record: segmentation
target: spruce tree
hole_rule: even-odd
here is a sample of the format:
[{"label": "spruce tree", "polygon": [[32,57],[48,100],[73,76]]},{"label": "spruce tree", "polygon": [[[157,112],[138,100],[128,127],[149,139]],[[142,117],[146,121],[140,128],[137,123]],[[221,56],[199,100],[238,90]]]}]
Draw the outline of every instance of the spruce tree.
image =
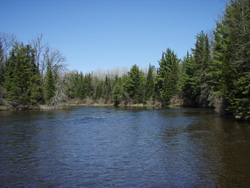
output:
[{"label": "spruce tree", "polygon": [[96,100],[101,98],[103,93],[103,87],[102,89],[103,84],[100,80],[96,79],[96,85],[95,96],[94,97]]},{"label": "spruce tree", "polygon": [[154,68],[150,65],[149,64],[148,75],[147,73],[146,88],[146,95],[145,93],[146,97],[146,100],[148,100],[151,98],[149,97],[154,97],[155,93],[154,94],[155,88],[155,87],[153,75],[153,70]]},{"label": "spruce tree", "polygon": [[133,103],[142,103],[144,102],[145,86],[145,79],[142,72],[140,71],[138,66],[137,65],[133,65],[131,69],[128,73],[128,75],[126,78],[124,85],[124,90],[128,93],[130,97],[133,101]]},{"label": "spruce tree", "polygon": [[114,88],[113,95],[114,106],[118,106],[120,104],[121,100],[121,96],[122,92],[121,85],[117,82]]},{"label": "spruce tree", "polygon": [[77,98],[82,99],[84,99],[86,95],[85,93],[86,91],[84,89],[84,77],[82,72],[79,72],[81,73],[77,75],[77,79],[76,94]]},{"label": "spruce tree", "polygon": [[112,90],[111,81],[110,76],[109,78],[107,74],[105,77],[104,86],[104,88],[103,95],[106,101],[108,101],[110,97]]},{"label": "spruce tree", "polygon": [[195,94],[197,96],[196,101],[199,107],[209,107],[209,97],[212,91],[210,86],[208,83],[209,79],[208,75],[210,71],[211,59],[212,61],[211,52],[211,48],[209,40],[208,35],[201,31],[196,37],[196,42],[195,47],[193,50],[192,48],[194,60],[194,69],[195,75],[194,75],[196,83]]},{"label": "spruce tree", "polygon": [[28,91],[29,100],[32,105],[36,105],[43,102],[42,91],[42,87],[41,83],[40,74],[38,73],[34,75],[30,78],[30,82],[27,93]]},{"label": "spruce tree", "polygon": [[53,74],[51,64],[50,62],[47,62],[47,65],[46,80],[45,92],[46,98],[46,103],[50,105],[52,101],[53,96],[54,98],[55,90],[55,83]]},{"label": "spruce tree", "polygon": [[198,101],[197,99],[198,97],[196,91],[196,83],[194,67],[194,60],[193,56],[188,53],[187,54],[182,63],[182,68],[180,80],[181,94],[184,104],[184,106],[191,106],[193,107],[198,105]]},{"label": "spruce tree", "polygon": [[[224,105],[227,111],[228,112],[233,114],[236,118],[241,119],[250,119],[250,81],[249,83],[250,75],[250,68],[249,64],[250,54],[250,45],[249,41],[250,37],[250,10],[249,12],[250,2],[247,0],[236,0],[232,1],[227,5],[226,10],[221,20],[217,23],[217,27],[214,32],[215,36],[214,48],[214,65],[219,65],[221,70],[221,71],[215,68],[214,67],[212,76],[214,76],[216,82],[214,87],[218,88],[219,94],[223,97],[224,101]],[[218,80],[218,73],[222,73]]]},{"label": "spruce tree", "polygon": [[1,37],[0,39],[0,105],[4,104],[3,103],[5,92],[4,88],[3,87],[5,77],[4,68],[4,55],[2,47]]},{"label": "spruce tree", "polygon": [[0,40],[0,87],[2,87],[4,80],[4,52],[3,51],[1,37]]},{"label": "spruce tree", "polygon": [[[17,105],[22,104],[34,104],[40,101],[38,100],[40,99],[35,100],[31,100],[30,96],[39,95],[41,96],[41,90],[37,91],[35,91],[30,88],[34,87],[38,87],[41,83],[38,81],[34,82],[33,77],[37,77],[39,81],[39,74],[37,68],[35,64],[34,50],[32,49],[30,45],[23,46],[25,45],[17,43],[16,43],[10,53],[10,57],[7,62],[5,68],[5,77],[4,86],[8,93],[7,96],[7,100],[13,104]],[[36,84],[36,86],[33,85]],[[33,93],[38,93],[36,94]]]},{"label": "spruce tree", "polygon": [[93,93],[92,82],[92,78],[91,74],[86,74],[88,75],[85,75],[83,82],[84,96],[84,98],[88,96],[89,97],[93,97]]},{"label": "spruce tree", "polygon": [[172,97],[177,94],[178,89],[179,71],[179,63],[180,61],[177,56],[172,50],[168,48],[166,51],[167,52],[163,52],[161,60],[159,61],[159,65],[160,67],[158,71],[157,78],[157,87],[159,88],[160,92],[160,98],[163,105],[167,105],[169,104]]}]

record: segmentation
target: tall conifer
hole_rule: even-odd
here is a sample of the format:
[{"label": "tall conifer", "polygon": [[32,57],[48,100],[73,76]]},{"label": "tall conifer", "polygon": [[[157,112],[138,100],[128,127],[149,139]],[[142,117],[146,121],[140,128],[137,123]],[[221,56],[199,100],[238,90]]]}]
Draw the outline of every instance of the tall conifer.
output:
[{"label": "tall conifer", "polygon": [[50,62],[47,62],[47,66],[46,79],[46,85],[45,90],[46,98],[46,102],[47,104],[51,104],[52,100],[53,96],[54,98],[55,90],[55,83],[53,74],[51,64]]}]

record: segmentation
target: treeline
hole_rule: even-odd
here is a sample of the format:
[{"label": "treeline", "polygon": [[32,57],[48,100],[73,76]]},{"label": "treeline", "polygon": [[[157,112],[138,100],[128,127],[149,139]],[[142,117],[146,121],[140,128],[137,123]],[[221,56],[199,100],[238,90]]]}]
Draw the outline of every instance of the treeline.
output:
[{"label": "treeline", "polygon": [[194,48],[181,60],[174,51],[168,48],[162,55],[158,68],[149,65],[148,71],[142,71],[136,64],[124,75],[106,73],[103,77],[97,76],[93,73],[85,74],[77,72],[62,72],[64,58],[53,58],[53,51],[41,48],[39,37],[33,45],[25,46],[21,44],[15,44],[8,56],[4,58],[5,51],[4,51],[2,39],[0,44],[1,64],[0,69],[1,73],[0,88],[0,103],[9,104],[41,104],[56,105],[64,101],[71,100],[77,100],[87,104],[96,103],[120,105],[137,104],[147,104],[164,106],[171,105],[178,105],[194,107],[213,108],[220,114],[246,120],[250,120],[250,5],[250,1],[246,0],[232,0],[226,6],[223,14],[220,19],[216,22],[216,27],[210,35],[202,31],[196,35],[196,42]]},{"label": "treeline", "polygon": [[64,67],[63,63],[65,59],[61,53],[57,50],[52,49],[48,44],[42,41],[42,35],[37,35],[39,36],[30,43],[32,44],[24,45],[23,43],[17,42],[14,35],[2,34],[0,36],[0,104],[9,108],[24,108],[30,105],[35,106],[46,104],[51,106],[55,106],[68,99],[67,97],[62,91],[65,85],[64,77],[62,71]]}]

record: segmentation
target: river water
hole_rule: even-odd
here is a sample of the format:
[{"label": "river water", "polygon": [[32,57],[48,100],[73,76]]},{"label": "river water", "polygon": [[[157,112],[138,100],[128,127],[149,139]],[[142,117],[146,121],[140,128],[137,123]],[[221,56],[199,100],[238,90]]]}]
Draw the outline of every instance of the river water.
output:
[{"label": "river water", "polygon": [[40,111],[0,112],[0,187],[127,187],[250,187],[250,124],[235,122],[234,120],[217,117],[213,110],[207,110],[187,108],[164,109],[130,108],[84,107],[75,107],[64,110],[39,112]]}]

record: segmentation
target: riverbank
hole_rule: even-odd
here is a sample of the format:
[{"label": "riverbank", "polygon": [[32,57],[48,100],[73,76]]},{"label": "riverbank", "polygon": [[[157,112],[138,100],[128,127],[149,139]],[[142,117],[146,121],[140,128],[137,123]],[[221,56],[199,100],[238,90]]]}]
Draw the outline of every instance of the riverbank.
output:
[{"label": "riverbank", "polygon": [[96,103],[92,104],[72,104],[68,103],[70,104],[66,104],[66,107],[82,107],[80,106],[85,107],[148,107],[161,108],[160,106],[156,105],[139,104],[135,104],[121,105],[116,106],[113,104],[100,104]]},{"label": "riverbank", "polygon": [[[61,105],[56,106],[38,105],[40,106],[25,105],[21,105],[16,107],[6,106],[0,106],[0,111],[22,111],[26,110],[35,111],[46,111],[61,110],[72,107],[115,107],[115,105],[113,104],[115,103],[109,103],[105,104],[103,103],[83,103],[79,101],[69,101],[69,102],[61,104]],[[143,108],[157,109],[166,108],[179,108],[186,107],[178,104],[172,104],[165,106],[160,105],[159,103],[151,104],[141,104],[143,103],[137,104],[126,104],[122,103],[117,106],[116,107],[120,107]],[[235,119],[236,121],[249,122],[250,122],[250,119],[241,119],[233,116],[225,115],[218,114],[220,117],[230,119]]]},{"label": "riverbank", "polygon": [[[106,103],[98,101],[88,100],[84,100],[74,99],[62,104],[61,104],[57,106],[39,105],[34,106],[30,105],[21,105],[13,107],[14,106],[0,106],[0,111],[12,111],[31,110],[40,111],[53,110],[57,110],[64,109],[70,107],[115,107],[115,104],[113,103]],[[170,108],[177,108],[184,107],[179,103],[171,103],[170,105],[164,106],[159,102],[152,102],[144,104],[143,103],[139,103],[135,104],[130,103],[124,104],[126,103],[122,102],[116,107],[147,107],[152,108],[150,107],[157,108],[161,108],[165,107]]]},{"label": "riverbank", "polygon": [[19,111],[28,110],[39,111],[54,110],[63,109],[67,107],[67,105],[63,104],[64,105],[54,106],[41,105],[39,106],[25,105],[15,106],[17,107],[5,106],[0,106],[0,111]]},{"label": "riverbank", "polygon": [[0,111],[4,111],[8,110],[6,107],[2,106],[0,106]]},{"label": "riverbank", "polygon": [[[38,106],[22,106],[12,107],[0,106],[0,111],[18,111],[29,110],[40,111],[55,110],[59,110],[71,107],[114,107],[114,104],[101,104],[97,103],[91,104],[85,104],[81,103],[77,104],[69,103],[67,103],[62,105],[56,106],[48,106],[44,105]],[[119,107],[160,107],[155,105],[135,104],[131,104],[129,105],[122,105]]]}]

